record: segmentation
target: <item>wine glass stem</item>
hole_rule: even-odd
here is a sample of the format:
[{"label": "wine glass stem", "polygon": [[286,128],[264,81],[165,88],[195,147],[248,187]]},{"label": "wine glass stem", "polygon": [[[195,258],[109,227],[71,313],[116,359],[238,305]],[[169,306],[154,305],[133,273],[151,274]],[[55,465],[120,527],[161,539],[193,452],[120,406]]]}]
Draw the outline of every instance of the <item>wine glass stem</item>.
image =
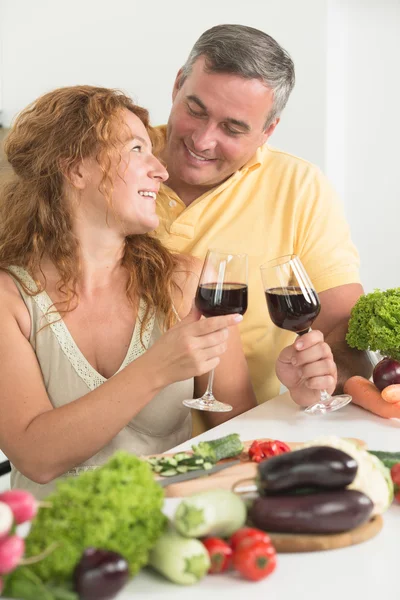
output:
[{"label": "wine glass stem", "polygon": [[321,403],[325,404],[329,402],[331,398],[331,395],[325,390],[321,390],[320,395],[320,399]]},{"label": "wine glass stem", "polygon": [[209,374],[207,388],[202,398],[205,402],[210,402],[210,403],[214,402],[215,398],[214,398],[212,389],[213,387],[214,374],[214,370],[215,369],[211,370]]},{"label": "wine glass stem", "polygon": [[[331,396],[326,390],[322,390],[320,393],[320,402],[323,404],[328,404],[332,397]],[[312,329],[310,326],[309,328],[303,331],[298,333],[299,337],[307,333],[312,331]]]}]

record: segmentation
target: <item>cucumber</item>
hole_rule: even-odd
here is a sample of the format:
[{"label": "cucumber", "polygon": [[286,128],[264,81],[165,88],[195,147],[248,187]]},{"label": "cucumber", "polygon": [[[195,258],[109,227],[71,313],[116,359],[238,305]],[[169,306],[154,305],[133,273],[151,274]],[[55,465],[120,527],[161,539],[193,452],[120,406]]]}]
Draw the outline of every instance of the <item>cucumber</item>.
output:
[{"label": "cucumber", "polygon": [[369,450],[368,452],[373,455],[380,459],[383,464],[389,469],[396,464],[400,463],[400,452],[391,452],[379,451]]},{"label": "cucumber", "polygon": [[178,532],[184,536],[189,537],[218,536],[228,537],[245,524],[246,518],[246,507],[242,499],[234,493],[228,490],[218,489],[195,494],[183,500],[179,505],[175,513],[174,520],[174,524]]},{"label": "cucumber", "polygon": [[235,457],[244,450],[244,446],[240,439],[238,433],[234,433],[218,439],[206,442],[200,442],[197,446],[193,444],[192,448],[194,453],[203,457],[209,462],[217,462],[225,458]]},{"label": "cucumber", "polygon": [[149,565],[172,582],[183,585],[190,585],[196,583],[205,576],[210,567],[210,560],[208,552],[205,547],[199,540],[183,537],[177,533],[172,526],[169,526],[156,543],[150,552],[149,561]]}]

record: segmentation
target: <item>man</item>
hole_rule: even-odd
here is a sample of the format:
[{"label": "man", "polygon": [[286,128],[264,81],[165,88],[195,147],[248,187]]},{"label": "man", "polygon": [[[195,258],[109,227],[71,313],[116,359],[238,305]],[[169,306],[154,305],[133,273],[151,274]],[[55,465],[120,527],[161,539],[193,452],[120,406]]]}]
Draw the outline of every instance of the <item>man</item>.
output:
[{"label": "man", "polygon": [[[345,340],[350,310],[363,291],[359,278],[359,259],[340,205],[325,178],[317,168],[307,162],[272,148],[266,143],[276,127],[294,84],[294,67],[291,58],[270,36],[256,29],[239,25],[219,25],[205,32],[195,44],[186,63],[178,73],[173,90],[173,104],[167,128],[160,128],[164,146],[161,155],[167,166],[169,178],[158,196],[160,224],[157,234],[170,249],[204,258],[209,247],[232,253],[246,252],[249,256],[249,307],[241,327],[242,340],[258,402],[266,401],[279,393],[279,379],[290,389],[293,399],[301,405],[310,405],[317,401],[321,389],[340,392],[345,380],[354,373],[370,376],[370,365],[365,355],[348,347]],[[320,297],[321,311],[313,325],[313,331],[294,342],[294,335],[272,325],[267,309],[259,269],[262,264],[277,257],[294,253],[299,255]]]}]

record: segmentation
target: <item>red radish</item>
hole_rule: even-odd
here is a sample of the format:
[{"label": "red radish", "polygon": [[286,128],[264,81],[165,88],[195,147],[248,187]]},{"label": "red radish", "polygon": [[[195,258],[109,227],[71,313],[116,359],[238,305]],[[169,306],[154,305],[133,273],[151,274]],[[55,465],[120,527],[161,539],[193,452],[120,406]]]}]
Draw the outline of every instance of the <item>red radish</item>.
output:
[{"label": "red radish", "polygon": [[13,524],[14,520],[13,513],[10,507],[5,503],[0,501],[0,540],[7,536]]},{"label": "red radish", "polygon": [[23,539],[16,535],[14,535],[5,539],[0,542],[0,574],[2,575],[10,572],[17,567],[25,551],[25,544]]},{"label": "red radish", "polygon": [[36,516],[38,508],[38,503],[32,494],[23,490],[15,489],[4,492],[0,494],[0,501],[8,505],[13,513],[16,524],[21,524],[32,519]]}]

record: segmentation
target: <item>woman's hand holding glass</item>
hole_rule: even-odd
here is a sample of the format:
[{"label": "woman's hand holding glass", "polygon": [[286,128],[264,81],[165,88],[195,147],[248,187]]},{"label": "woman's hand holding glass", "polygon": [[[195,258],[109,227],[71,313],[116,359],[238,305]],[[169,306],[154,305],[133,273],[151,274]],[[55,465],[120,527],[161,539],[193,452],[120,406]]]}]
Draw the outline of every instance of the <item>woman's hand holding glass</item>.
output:
[{"label": "woman's hand holding glass", "polygon": [[239,323],[243,317],[238,314],[231,314],[205,319],[201,319],[202,314],[194,305],[189,314],[157,340],[153,346],[146,352],[143,358],[147,358],[151,362],[157,387],[163,388],[170,384],[207,373],[217,367],[220,361],[220,356],[227,350],[228,328]]}]

